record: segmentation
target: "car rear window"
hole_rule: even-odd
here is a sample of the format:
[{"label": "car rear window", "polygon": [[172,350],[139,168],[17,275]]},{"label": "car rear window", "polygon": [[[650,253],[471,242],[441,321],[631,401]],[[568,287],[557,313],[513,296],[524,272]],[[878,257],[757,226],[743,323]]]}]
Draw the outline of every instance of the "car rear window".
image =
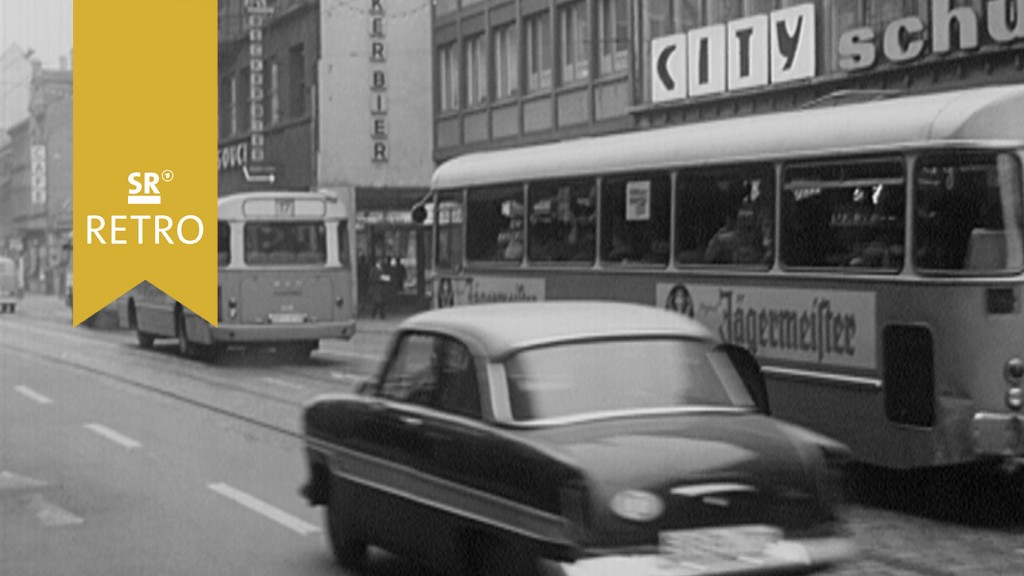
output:
[{"label": "car rear window", "polygon": [[706,407],[751,408],[755,405],[725,354],[715,349],[712,343],[693,340],[659,339],[624,339],[576,342],[525,350],[509,358],[505,364],[512,415],[517,422],[632,410],[689,407]]}]

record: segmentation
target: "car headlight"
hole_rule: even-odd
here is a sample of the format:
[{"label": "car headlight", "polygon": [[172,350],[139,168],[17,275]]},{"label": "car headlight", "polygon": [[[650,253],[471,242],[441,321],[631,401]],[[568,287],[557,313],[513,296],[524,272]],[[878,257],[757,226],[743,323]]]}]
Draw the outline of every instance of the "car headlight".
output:
[{"label": "car headlight", "polygon": [[615,494],[610,501],[610,507],[613,512],[620,517],[635,522],[649,522],[659,517],[664,510],[664,504],[661,498],[649,492],[641,490],[624,490]]}]

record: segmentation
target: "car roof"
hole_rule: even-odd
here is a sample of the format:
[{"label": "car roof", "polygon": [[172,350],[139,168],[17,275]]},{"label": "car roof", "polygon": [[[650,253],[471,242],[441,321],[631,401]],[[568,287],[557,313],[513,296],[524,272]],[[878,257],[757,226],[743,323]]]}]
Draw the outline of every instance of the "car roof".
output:
[{"label": "car roof", "polygon": [[408,319],[400,325],[400,330],[442,332],[458,338],[477,342],[489,357],[501,358],[521,349],[553,343],[627,336],[638,337],[677,337],[714,340],[713,334],[698,322],[681,314],[643,305],[595,301],[547,301],[514,303],[471,305],[436,310],[419,314]]}]

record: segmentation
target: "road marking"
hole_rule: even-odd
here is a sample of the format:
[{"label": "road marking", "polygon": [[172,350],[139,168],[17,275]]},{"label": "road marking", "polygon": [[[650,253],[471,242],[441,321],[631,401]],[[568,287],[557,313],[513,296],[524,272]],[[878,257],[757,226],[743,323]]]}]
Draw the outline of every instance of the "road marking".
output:
[{"label": "road marking", "polygon": [[141,443],[101,424],[93,423],[84,425],[84,427],[97,434],[128,449],[132,449],[140,447]]},{"label": "road marking", "polygon": [[211,490],[282,525],[303,536],[320,532],[320,529],[271,505],[264,502],[255,497],[223,483],[216,483],[207,485]]},{"label": "road marking", "polygon": [[75,515],[48,501],[40,494],[35,494],[28,500],[28,507],[36,516],[43,526],[48,527],[59,527],[80,525],[84,523],[84,519]]},{"label": "road marking", "polygon": [[45,405],[53,403],[53,400],[25,386],[17,386],[15,389],[23,395],[35,401],[40,404]]},{"label": "road marking", "polygon": [[0,491],[11,490],[16,490],[28,488],[40,488],[47,485],[45,482],[28,477],[15,474],[6,470],[0,471]]},{"label": "road marking", "polygon": [[379,362],[383,360],[382,354],[371,354],[347,351],[331,350],[319,350],[320,355],[325,355],[343,359],[348,359],[355,358],[375,361]]},{"label": "road marking", "polygon": [[294,390],[301,390],[305,388],[301,385],[297,384],[284,380],[276,378],[270,377],[264,377],[263,380],[268,383],[274,385],[283,387]]}]

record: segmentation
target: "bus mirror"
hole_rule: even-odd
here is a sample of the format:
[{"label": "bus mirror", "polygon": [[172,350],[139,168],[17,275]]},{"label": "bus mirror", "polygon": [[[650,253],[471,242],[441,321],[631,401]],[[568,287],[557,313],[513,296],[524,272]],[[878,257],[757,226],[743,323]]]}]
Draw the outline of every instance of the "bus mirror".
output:
[{"label": "bus mirror", "polygon": [[412,211],[412,220],[418,224],[422,224],[426,219],[427,215],[427,211],[425,207],[421,204],[414,207]]},{"label": "bus mirror", "polygon": [[742,380],[748,392],[752,398],[759,412],[770,416],[770,407],[765,378],[759,364],[755,358],[747,349],[731,344],[724,344],[719,347],[728,357]]}]

